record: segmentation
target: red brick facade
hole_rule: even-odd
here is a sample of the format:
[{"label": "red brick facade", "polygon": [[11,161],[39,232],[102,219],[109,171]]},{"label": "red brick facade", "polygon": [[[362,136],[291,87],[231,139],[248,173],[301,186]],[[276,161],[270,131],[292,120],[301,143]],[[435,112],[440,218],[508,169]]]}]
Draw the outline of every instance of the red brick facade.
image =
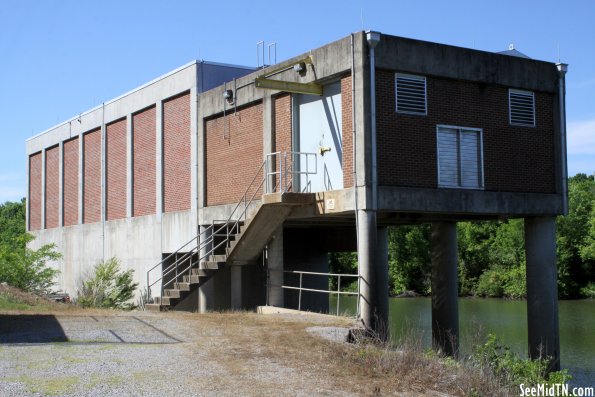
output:
[{"label": "red brick facade", "polygon": [[205,121],[206,151],[206,191],[207,205],[229,204],[239,201],[251,181],[259,169],[263,161],[263,111],[262,102],[242,109],[238,109],[237,113],[229,112],[225,118],[221,116]]},{"label": "red brick facade", "polygon": [[45,165],[45,229],[54,228],[59,226],[59,207],[60,203],[59,188],[59,145],[46,150]]},{"label": "red brick facade", "polygon": [[37,230],[41,229],[42,184],[42,156],[41,151],[37,153],[29,156],[29,230]]},{"label": "red brick facade", "polygon": [[190,210],[191,190],[191,145],[190,116],[190,94],[186,93],[163,103],[163,200],[164,212]]},{"label": "red brick facade", "polygon": [[84,166],[83,189],[83,223],[91,223],[101,221],[101,130],[97,129],[83,135],[84,151]]},{"label": "red brick facade", "polygon": [[[284,94],[274,98],[274,126],[275,146],[272,152],[279,152],[283,153],[292,151],[292,98],[290,94]],[[280,161],[284,162],[284,167],[291,169],[292,165],[291,156],[286,157],[285,162],[280,156],[275,159],[275,169],[276,171]],[[276,179],[272,182],[275,184],[278,182]]]},{"label": "red brick facade", "polygon": [[508,112],[508,87],[504,87],[438,78],[427,76],[427,116],[396,113],[395,90],[395,73],[387,71],[378,71],[376,84],[377,96],[377,137],[378,177],[380,185],[433,188],[437,186],[436,125],[450,125],[483,129],[483,157],[485,190],[498,191],[551,193],[555,192],[553,98],[551,94],[536,92],[536,128],[510,126]]},{"label": "red brick facade", "polygon": [[64,142],[63,147],[63,204],[63,218],[64,226],[69,226],[78,224],[79,219],[78,214],[79,186],[79,137],[74,138]]},{"label": "red brick facade", "polygon": [[352,105],[352,80],[350,75],[341,79],[342,123],[342,152],[343,156],[342,160],[343,172],[343,182],[344,188],[348,188],[353,187],[353,140]]},{"label": "red brick facade", "polygon": [[156,213],[156,108],[154,106],[150,108],[133,115],[133,216],[140,216],[154,214]]},{"label": "red brick facade", "polygon": [[127,144],[126,133],[127,123],[126,119],[122,119],[106,126],[106,185],[107,189],[106,198],[106,220],[126,218],[127,190]]}]

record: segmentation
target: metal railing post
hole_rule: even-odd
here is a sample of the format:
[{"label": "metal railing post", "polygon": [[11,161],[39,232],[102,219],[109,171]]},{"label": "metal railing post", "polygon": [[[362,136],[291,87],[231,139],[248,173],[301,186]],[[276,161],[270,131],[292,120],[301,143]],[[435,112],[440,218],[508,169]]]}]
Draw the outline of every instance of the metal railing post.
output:
[{"label": "metal railing post", "polygon": [[283,179],[283,167],[282,156],[279,156],[279,190],[282,194],[284,192]]},{"label": "metal railing post", "polygon": [[338,292],[340,292],[341,281],[341,277],[339,274],[338,278],[337,295],[337,304],[336,315],[339,316],[340,299],[340,295],[342,295]]},{"label": "metal railing post", "polygon": [[301,311],[301,305],[302,287],[302,277],[303,273],[300,273],[300,280],[299,293],[298,306],[298,310]]}]

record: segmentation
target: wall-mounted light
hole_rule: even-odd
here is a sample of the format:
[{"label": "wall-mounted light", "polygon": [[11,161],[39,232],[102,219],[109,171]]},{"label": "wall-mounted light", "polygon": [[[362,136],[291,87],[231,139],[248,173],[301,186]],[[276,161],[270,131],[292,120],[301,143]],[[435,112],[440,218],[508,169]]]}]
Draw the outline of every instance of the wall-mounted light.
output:
[{"label": "wall-mounted light", "polygon": [[304,73],[306,70],[306,66],[305,62],[301,62],[293,66],[293,70],[298,73]]},{"label": "wall-mounted light", "polygon": [[223,96],[226,101],[231,104],[234,100],[234,94],[232,90],[230,89],[224,91]]}]

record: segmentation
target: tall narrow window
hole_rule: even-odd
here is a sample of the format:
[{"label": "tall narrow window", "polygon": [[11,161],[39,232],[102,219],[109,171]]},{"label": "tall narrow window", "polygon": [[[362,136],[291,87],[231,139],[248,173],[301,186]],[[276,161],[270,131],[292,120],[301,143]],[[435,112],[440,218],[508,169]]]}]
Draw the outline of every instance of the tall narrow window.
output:
[{"label": "tall narrow window", "polygon": [[396,73],[396,111],[400,113],[427,115],[426,85],[426,78],[423,76],[410,75],[408,74]]},{"label": "tall narrow window", "polygon": [[438,187],[477,189],[483,189],[482,131],[478,129],[448,126],[437,126]]},{"label": "tall narrow window", "polygon": [[509,110],[510,124],[513,125],[533,127],[535,126],[535,115],[534,92],[511,89],[509,91]]}]

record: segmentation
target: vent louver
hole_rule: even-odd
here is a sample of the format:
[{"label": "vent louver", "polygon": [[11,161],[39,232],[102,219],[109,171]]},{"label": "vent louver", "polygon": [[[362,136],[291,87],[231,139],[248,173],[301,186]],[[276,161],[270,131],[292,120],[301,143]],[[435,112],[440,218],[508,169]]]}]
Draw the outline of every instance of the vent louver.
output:
[{"label": "vent louver", "polygon": [[420,76],[397,73],[396,76],[396,111],[400,113],[416,114],[427,115],[426,86],[426,79],[424,76]]},{"label": "vent louver", "polygon": [[510,125],[528,126],[531,127],[535,126],[535,117],[534,94],[533,92],[509,89],[509,101]]}]

